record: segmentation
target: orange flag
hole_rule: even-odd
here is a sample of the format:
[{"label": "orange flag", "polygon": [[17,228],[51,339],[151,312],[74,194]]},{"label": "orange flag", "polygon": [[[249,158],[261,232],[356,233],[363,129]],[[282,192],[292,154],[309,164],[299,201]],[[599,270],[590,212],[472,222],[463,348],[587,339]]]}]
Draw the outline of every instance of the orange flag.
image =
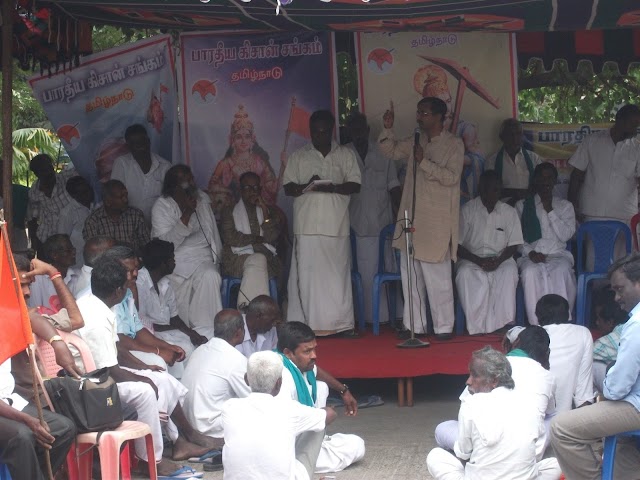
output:
[{"label": "orange flag", "polygon": [[310,139],[309,122],[311,114],[304,109],[298,107],[292,104],[289,125],[288,130],[298,134],[305,138]]},{"label": "orange flag", "polygon": [[0,228],[0,330],[1,334],[0,347],[0,363],[26,349],[28,345],[34,343],[31,327],[26,305],[21,291],[16,289],[13,272],[17,273],[11,250],[7,248],[8,242],[5,243],[6,227]]}]

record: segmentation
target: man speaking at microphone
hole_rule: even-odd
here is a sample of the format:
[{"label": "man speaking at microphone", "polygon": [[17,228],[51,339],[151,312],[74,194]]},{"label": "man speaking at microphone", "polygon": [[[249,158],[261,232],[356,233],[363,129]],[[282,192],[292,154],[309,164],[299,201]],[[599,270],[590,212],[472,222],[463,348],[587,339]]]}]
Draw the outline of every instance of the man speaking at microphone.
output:
[{"label": "man speaking at microphone", "polygon": [[[455,261],[458,241],[460,191],[460,180],[464,159],[464,146],[463,141],[444,129],[444,122],[447,111],[447,104],[436,97],[425,97],[417,103],[416,119],[418,126],[413,136],[403,140],[397,141],[392,130],[394,119],[393,104],[383,117],[384,128],[378,139],[380,150],[387,156],[396,161],[408,161],[406,174],[393,247],[402,250],[401,275],[405,301],[403,318],[405,329],[409,328],[409,308],[413,309],[415,334],[427,334],[427,323],[425,290],[429,301],[436,339],[445,340],[451,339],[454,322],[454,311],[451,260]],[[407,254],[402,229],[405,209],[414,228],[413,239],[414,253],[411,296],[408,290]],[[411,333],[406,330],[400,334],[407,337]]]},{"label": "man speaking at microphone", "polygon": [[238,309],[247,304],[260,295],[269,295],[269,277],[279,277],[281,266],[274,244],[279,236],[280,227],[277,213],[267,205],[261,195],[260,175],[250,171],[241,175],[239,180],[241,195],[241,200],[233,207],[223,210],[222,215],[221,235],[223,242],[223,270],[225,275],[242,278],[237,304]]}]

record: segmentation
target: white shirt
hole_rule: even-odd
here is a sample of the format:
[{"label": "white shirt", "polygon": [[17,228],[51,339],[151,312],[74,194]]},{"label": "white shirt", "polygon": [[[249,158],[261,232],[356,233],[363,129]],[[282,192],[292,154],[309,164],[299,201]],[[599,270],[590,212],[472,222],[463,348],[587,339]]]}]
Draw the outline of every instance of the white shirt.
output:
[{"label": "white shirt", "polygon": [[615,144],[611,138],[610,131],[606,129],[587,136],[583,141],[569,161],[570,165],[586,173],[579,195],[579,213],[592,217],[614,218],[626,222],[638,211],[637,177],[640,177],[640,141],[635,137]]},{"label": "white shirt", "polygon": [[169,197],[159,197],[152,208],[152,229],[151,236],[174,243],[176,265],[174,273],[188,279],[203,261],[210,260],[218,264],[222,249],[220,237],[211,206],[211,201],[208,195],[200,190],[196,210],[191,216],[187,226],[180,219],[182,214],[176,201]]},{"label": "white shirt", "polygon": [[[34,281],[30,286],[31,295],[26,304],[31,308],[43,306],[51,310],[55,313],[62,308],[60,301],[52,281],[48,275],[38,275],[34,277]],[[79,273],[77,269],[70,267],[67,272],[64,281],[70,291],[74,289]]]},{"label": "white shirt", "polygon": [[[298,401],[298,396],[296,386],[292,375],[287,368],[283,368],[282,377],[282,385],[277,397],[287,399]],[[303,374],[303,378],[305,379],[305,383],[309,391],[310,397],[312,394],[312,386],[306,380],[306,375]],[[318,376],[317,375],[317,367],[315,364],[313,368],[314,375]],[[316,399],[316,408],[318,405],[318,399]]]},{"label": "white shirt", "polygon": [[326,420],[326,411],[305,406],[291,400],[283,400],[264,393],[251,393],[247,398],[230,400],[225,404],[222,419],[224,430],[225,446],[223,450],[224,480],[300,480],[309,478],[305,469],[295,460],[295,440],[298,435],[307,431],[323,431]]},{"label": "white shirt", "polygon": [[242,343],[234,347],[246,357],[249,358],[253,353],[261,351],[267,351],[274,350],[277,346],[277,342],[278,340],[276,327],[274,326],[267,332],[263,334],[259,332],[256,336],[256,342],[252,341],[246,320],[246,316],[244,313],[243,316],[245,335]]},{"label": "white shirt", "polygon": [[160,196],[165,175],[171,166],[169,162],[158,155],[151,153],[151,166],[149,172],[144,173],[131,153],[129,153],[118,158],[114,162],[110,178],[121,181],[126,187],[128,191],[128,198],[129,206],[135,207],[142,210],[147,223],[151,223],[151,214],[152,208],[155,202]]},{"label": "white shirt", "polygon": [[[303,147],[296,151],[289,157],[283,177],[283,186],[289,183],[306,184],[315,175],[324,180],[329,180],[334,184],[342,184],[348,182],[361,183],[361,174],[355,155],[352,150],[332,142],[332,148],[329,154],[325,157],[310,144]],[[310,191],[294,199],[293,232],[298,235],[321,235],[335,237],[344,237],[349,236],[349,196],[332,193],[324,193]]]},{"label": "white shirt", "polygon": [[593,401],[595,395],[593,383],[592,363],[593,359],[593,341],[591,333],[586,327],[570,324],[552,324],[544,327],[550,338],[550,370],[556,380],[556,408],[558,413],[571,410],[574,403],[576,407],[587,401]]},{"label": "white shirt", "polygon": [[92,354],[97,369],[118,365],[117,351],[118,333],[117,335],[116,315],[107,306],[104,302],[92,294],[88,294],[76,301],[85,323],[83,327],[75,331],[85,342]]},{"label": "white shirt", "polygon": [[184,410],[191,423],[197,430],[205,435],[222,438],[224,433],[221,416],[224,402],[232,398],[247,397],[251,391],[244,379],[247,366],[247,359],[226,341],[222,339],[214,337],[205,344],[200,346],[192,353],[181,379],[185,387],[189,390],[184,401]]},{"label": "white shirt", "polygon": [[90,292],[91,288],[91,277],[92,267],[86,266],[88,265],[84,265],[77,271],[77,275],[75,283],[70,290],[73,295],[77,299],[85,293]]},{"label": "white shirt", "polygon": [[478,196],[476,198],[468,202],[462,207],[460,215],[459,244],[475,255],[482,257],[491,257],[499,255],[508,246],[523,244],[522,233],[517,213],[514,208],[502,202],[498,201],[490,214]]},{"label": "white shirt", "polygon": [[352,143],[346,145],[354,154],[361,172],[362,179],[360,192],[350,196],[349,213],[351,227],[358,236],[371,236],[378,237],[382,229],[393,221],[391,200],[389,192],[396,187],[400,187],[394,162],[382,154],[375,143],[370,141],[364,162]]},{"label": "white shirt", "polygon": [[83,263],[83,251],[85,243],[82,233],[85,222],[91,212],[90,209],[71,198],[68,204],[60,210],[57,226],[57,233],[69,235],[72,244],[76,250],[76,266],[80,267]]},{"label": "white shirt", "polygon": [[[536,214],[540,223],[541,231],[541,238],[533,243],[524,243],[521,252],[523,256],[527,256],[532,250],[547,255],[561,254],[566,257],[573,263],[573,256],[566,248],[566,243],[574,234],[576,230],[576,225],[575,214],[573,206],[569,201],[555,197],[552,198],[552,211],[547,213],[543,206],[540,197],[536,193],[535,198]],[[516,209],[519,217],[522,218],[524,204],[524,200],[521,200],[516,203]]]},{"label": "white shirt", "polygon": [[22,411],[26,405],[29,403],[17,393],[14,392],[15,385],[15,381],[11,371],[11,357],[0,365],[0,400],[11,405],[15,410]]},{"label": "white shirt", "polygon": [[[530,181],[530,173],[525,159],[521,149],[516,155],[513,161],[505,150],[503,153],[502,180],[504,188],[519,189],[528,189]],[[484,170],[495,170],[497,156],[499,152],[498,151],[486,160]],[[534,169],[539,164],[544,162],[544,159],[531,150],[528,150],[529,157],[532,163]]]},{"label": "white shirt", "polygon": [[477,393],[466,398],[461,405],[458,418],[458,438],[454,445],[455,456],[463,460],[467,460],[464,479],[475,480],[494,480],[498,479],[527,480],[538,478],[536,462],[536,441],[544,429],[544,424],[540,420],[537,408],[527,396],[504,387],[499,387],[488,393]]},{"label": "white shirt", "polygon": [[152,332],[154,331],[153,324],[166,325],[170,325],[170,319],[178,315],[178,310],[177,303],[174,291],[167,276],[161,278],[158,284],[159,294],[155,289],[149,273],[146,268],[141,268],[138,273],[137,281],[139,306],[138,313],[143,324]]}]

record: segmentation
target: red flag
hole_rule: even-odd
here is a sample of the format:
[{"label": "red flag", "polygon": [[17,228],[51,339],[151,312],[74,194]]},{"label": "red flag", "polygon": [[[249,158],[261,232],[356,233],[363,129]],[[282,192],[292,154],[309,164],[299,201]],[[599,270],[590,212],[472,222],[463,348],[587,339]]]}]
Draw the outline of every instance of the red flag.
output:
[{"label": "red flag", "polygon": [[11,250],[6,248],[4,237],[6,230],[4,226],[0,231],[0,330],[2,334],[2,340],[0,344],[0,363],[26,349],[28,345],[34,343],[29,317],[24,299],[20,290],[16,291],[13,272],[17,273]]},{"label": "red flag", "polygon": [[305,138],[310,139],[309,122],[311,114],[305,110],[294,105],[291,109],[290,119],[289,123],[288,130],[304,137]]}]

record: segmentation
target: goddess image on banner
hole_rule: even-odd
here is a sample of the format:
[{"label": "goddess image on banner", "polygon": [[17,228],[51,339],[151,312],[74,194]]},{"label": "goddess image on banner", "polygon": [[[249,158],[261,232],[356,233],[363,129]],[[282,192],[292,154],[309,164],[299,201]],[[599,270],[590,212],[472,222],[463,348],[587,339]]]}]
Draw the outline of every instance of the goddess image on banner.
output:
[{"label": "goddess image on banner", "polygon": [[281,191],[282,176],[288,154],[309,142],[308,122],[310,114],[315,110],[324,109],[335,111],[335,70],[332,33],[304,33],[283,33],[255,36],[237,36],[223,37],[205,33],[183,34],[181,38],[182,58],[181,92],[184,106],[184,155],[186,163],[190,164],[198,185],[209,191],[217,215],[224,208],[234,205],[240,199],[239,178],[244,172],[253,171],[261,177],[262,195],[267,204],[279,205],[287,212],[290,208]]},{"label": "goddess image on banner", "polygon": [[133,124],[142,124],[146,129],[151,141],[151,150],[169,161],[175,160],[180,148],[174,140],[175,113],[177,109],[177,98],[174,77],[174,64],[170,36],[163,35],[83,57],[79,67],[49,76],[45,74],[32,77],[29,81],[35,96],[43,107],[79,174],[91,181],[99,197],[100,191],[99,184],[109,180],[114,160],[129,152],[123,136],[126,128]]},{"label": "goddess image on banner", "polygon": [[499,149],[498,130],[503,119],[516,116],[517,99],[515,49],[514,37],[510,34],[446,33],[363,33],[356,36],[362,110],[369,118],[374,139],[382,127],[382,116],[386,110],[393,108],[396,118],[394,129],[397,136],[407,136],[413,132],[416,126],[415,112],[417,103],[422,97],[430,96],[442,99],[448,106],[445,128],[462,138],[465,146],[465,165],[461,181],[461,193],[463,202],[476,195],[478,178],[484,167],[484,159]]}]

